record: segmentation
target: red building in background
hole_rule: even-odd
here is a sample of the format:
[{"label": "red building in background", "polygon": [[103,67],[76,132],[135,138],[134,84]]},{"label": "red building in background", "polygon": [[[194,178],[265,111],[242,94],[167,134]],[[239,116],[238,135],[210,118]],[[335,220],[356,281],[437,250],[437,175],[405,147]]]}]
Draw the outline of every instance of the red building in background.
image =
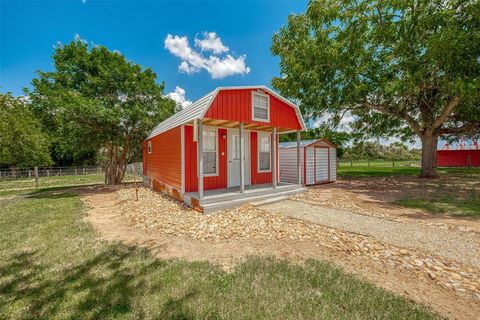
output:
[{"label": "red building in background", "polygon": [[480,167],[480,150],[438,150],[436,159],[438,167]]}]

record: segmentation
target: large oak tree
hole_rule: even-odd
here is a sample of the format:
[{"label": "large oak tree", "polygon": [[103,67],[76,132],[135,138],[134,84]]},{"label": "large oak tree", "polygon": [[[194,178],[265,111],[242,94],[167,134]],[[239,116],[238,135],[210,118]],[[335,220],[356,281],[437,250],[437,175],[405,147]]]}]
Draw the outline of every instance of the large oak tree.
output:
[{"label": "large oak tree", "polygon": [[310,2],[305,14],[290,15],[287,26],[282,28],[273,37],[272,53],[280,57],[281,76],[272,80],[273,86],[287,96],[299,101],[306,116],[317,118],[327,113],[341,117],[344,112],[351,111],[356,120],[352,128],[370,137],[398,136],[408,140],[417,135],[422,143],[422,177],[436,177],[436,150],[439,137],[477,136],[480,132],[480,0],[319,0]]},{"label": "large oak tree", "polygon": [[109,51],[105,46],[90,45],[85,41],[78,38],[66,45],[57,45],[53,57],[55,70],[50,72],[38,72],[39,77],[33,80],[33,91],[29,93],[33,105],[44,126],[56,139],[80,149],[95,149],[100,151],[103,156],[106,169],[106,179],[109,184],[122,183],[126,166],[135,156],[142,142],[153,127],[174,112],[175,102],[163,96],[164,84],[156,82],[156,74],[149,68],[143,68],[139,65],[128,61],[121,53]]}]

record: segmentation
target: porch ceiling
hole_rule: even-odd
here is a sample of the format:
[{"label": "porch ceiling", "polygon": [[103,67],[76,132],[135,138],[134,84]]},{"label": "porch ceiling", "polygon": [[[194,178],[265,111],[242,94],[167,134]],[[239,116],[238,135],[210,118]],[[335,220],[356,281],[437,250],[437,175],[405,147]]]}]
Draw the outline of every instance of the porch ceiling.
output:
[{"label": "porch ceiling", "polygon": [[[231,121],[227,120],[214,119],[204,118],[203,120],[203,124],[209,126],[221,127],[232,128],[239,128],[240,124],[240,122]],[[251,130],[271,132],[273,131],[273,127],[267,125],[253,124],[245,124],[244,127],[245,130]],[[290,132],[295,131],[289,128],[275,128],[277,129],[277,133],[282,133]]]}]

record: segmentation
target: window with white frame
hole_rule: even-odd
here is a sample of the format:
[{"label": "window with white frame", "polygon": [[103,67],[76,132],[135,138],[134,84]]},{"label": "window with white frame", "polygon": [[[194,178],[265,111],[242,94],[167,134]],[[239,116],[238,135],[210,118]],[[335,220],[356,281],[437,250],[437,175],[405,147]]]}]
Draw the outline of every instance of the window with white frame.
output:
[{"label": "window with white frame", "polygon": [[271,135],[267,133],[259,133],[258,136],[258,172],[269,172],[271,169]]},{"label": "window with white frame", "polygon": [[265,94],[257,92],[252,92],[252,108],[253,120],[265,122],[269,122],[270,117],[269,102],[269,96]]},{"label": "window with white frame", "polygon": [[153,142],[149,141],[148,140],[147,147],[148,154],[151,154],[152,152],[152,143]]},{"label": "window with white frame", "polygon": [[203,172],[205,176],[212,175],[217,175],[217,129],[204,129],[203,132]]}]

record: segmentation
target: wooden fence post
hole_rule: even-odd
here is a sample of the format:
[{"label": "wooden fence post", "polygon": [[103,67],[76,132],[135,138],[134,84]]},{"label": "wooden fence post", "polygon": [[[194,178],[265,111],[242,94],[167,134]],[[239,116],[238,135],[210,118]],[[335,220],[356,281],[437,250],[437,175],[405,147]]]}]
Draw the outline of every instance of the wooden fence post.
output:
[{"label": "wooden fence post", "polygon": [[136,197],[136,201],[138,201],[138,189],[136,181],[136,166],[137,165],[133,164],[133,170],[134,182]]},{"label": "wooden fence post", "polygon": [[29,170],[29,178],[31,178],[31,170]]},{"label": "wooden fence post", "polygon": [[392,161],[392,167],[395,167],[395,163],[393,158]]},{"label": "wooden fence post", "polygon": [[38,174],[38,166],[35,166],[34,168],[35,184],[35,189],[38,189],[38,182],[39,184],[38,177],[39,179]]},{"label": "wooden fence post", "polygon": [[77,176],[77,168],[74,169],[75,173],[75,176]]},{"label": "wooden fence post", "polygon": [[49,171],[47,168],[47,177],[49,177],[50,176]]},{"label": "wooden fence post", "polygon": [[82,174],[85,175],[85,169],[86,168],[82,167]]},{"label": "wooden fence post", "polygon": [[368,159],[368,167],[370,167],[370,159]]},{"label": "wooden fence post", "polygon": [[350,161],[351,167],[353,167],[353,160],[351,158]]}]

